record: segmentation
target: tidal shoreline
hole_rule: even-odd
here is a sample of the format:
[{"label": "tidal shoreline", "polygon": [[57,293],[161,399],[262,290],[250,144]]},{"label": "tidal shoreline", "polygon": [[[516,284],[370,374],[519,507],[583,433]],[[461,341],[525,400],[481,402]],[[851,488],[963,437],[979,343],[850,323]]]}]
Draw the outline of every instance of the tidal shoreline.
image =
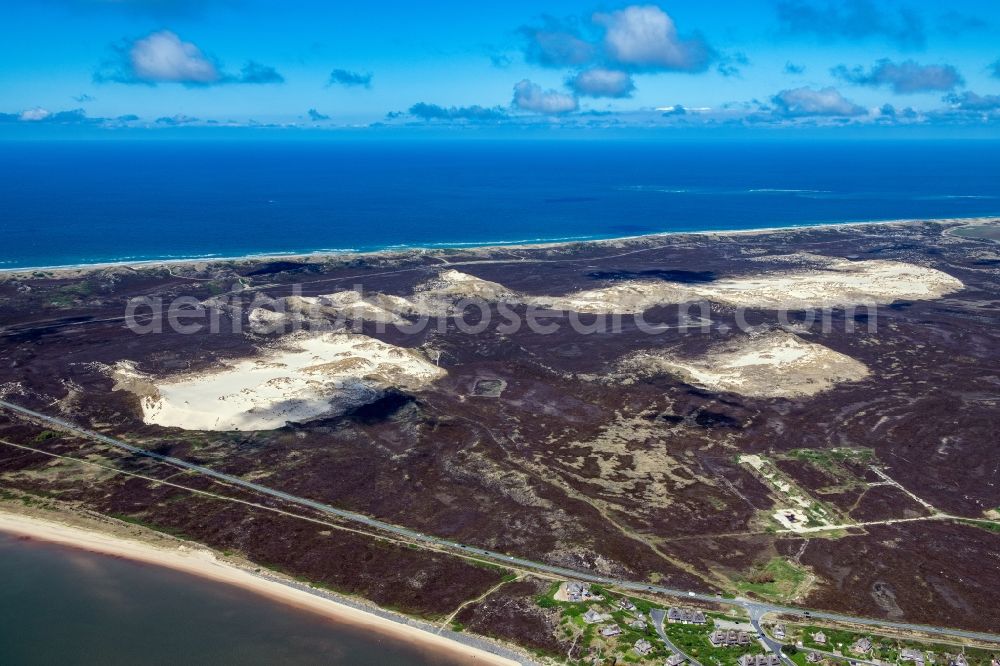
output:
[{"label": "tidal shoreline", "polygon": [[14,276],[42,271],[54,273],[70,273],[77,275],[91,271],[119,268],[137,269],[141,268],[178,267],[238,262],[298,261],[316,259],[429,255],[450,251],[487,252],[517,249],[546,249],[567,247],[575,245],[601,245],[688,236],[711,236],[718,237],[801,232],[834,228],[852,228],[868,226],[901,225],[924,223],[961,225],[979,223],[998,219],[1000,215],[952,218],[871,220],[863,221],[808,223],[786,226],[721,230],[671,231],[611,237],[582,237],[578,239],[531,240],[525,241],[469,243],[461,242],[406,246],[391,246],[369,250],[322,250],[294,253],[266,252],[229,256],[195,256],[179,258],[147,259],[58,265],[0,268],[0,276]]},{"label": "tidal shoreline", "polygon": [[438,633],[432,625],[301,584],[284,580],[218,559],[213,552],[204,547],[183,545],[171,549],[106,533],[0,509],[0,531],[7,534],[170,569],[216,582],[241,588],[277,603],[322,616],[331,621],[384,635],[398,641],[453,654],[467,660],[471,664],[490,664],[509,666],[526,662],[512,651],[477,638],[445,630]]}]

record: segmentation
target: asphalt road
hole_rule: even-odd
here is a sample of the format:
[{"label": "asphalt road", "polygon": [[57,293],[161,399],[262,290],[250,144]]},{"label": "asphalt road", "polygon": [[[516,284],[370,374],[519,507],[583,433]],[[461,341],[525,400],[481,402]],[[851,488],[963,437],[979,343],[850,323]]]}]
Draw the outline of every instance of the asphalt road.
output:
[{"label": "asphalt road", "polygon": [[750,622],[756,632],[757,632],[759,641],[771,652],[779,656],[782,662],[786,666],[796,666],[794,662],[783,653],[783,644],[779,643],[771,638],[761,627],[760,622],[764,614],[755,614],[751,611]]},{"label": "asphalt road", "polygon": [[654,593],[740,608],[746,611],[758,627],[762,616],[774,613],[788,614],[805,618],[851,623],[879,628],[921,632],[944,637],[972,639],[1000,644],[1000,635],[946,628],[903,623],[831,613],[818,610],[785,606],[740,598],[727,598],[640,582],[610,578],[572,569],[545,564],[436,537],[349,511],[337,508],[261,485],[176,458],[155,453],[82,427],[60,418],[46,415],[0,399],[0,408],[37,420],[54,427],[131,453],[160,461],[261,494],[387,533],[404,537],[412,542],[472,555],[526,570],[544,573],[566,579],[595,583],[629,591]]}]

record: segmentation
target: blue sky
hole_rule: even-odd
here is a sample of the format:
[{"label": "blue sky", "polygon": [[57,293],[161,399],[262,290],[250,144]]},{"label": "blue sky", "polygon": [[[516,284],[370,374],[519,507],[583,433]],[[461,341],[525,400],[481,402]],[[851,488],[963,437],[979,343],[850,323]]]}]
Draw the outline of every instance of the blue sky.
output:
[{"label": "blue sky", "polygon": [[357,3],[244,0],[4,0],[0,28],[0,121],[7,135],[21,128],[81,126],[111,131],[135,128],[254,126],[327,129],[401,127],[411,128],[528,127],[540,129],[662,128],[843,127],[972,127],[987,133],[1000,124],[1000,5],[991,0],[952,0],[947,3],[906,0],[676,0],[639,4],[550,0],[485,3],[403,2]]}]

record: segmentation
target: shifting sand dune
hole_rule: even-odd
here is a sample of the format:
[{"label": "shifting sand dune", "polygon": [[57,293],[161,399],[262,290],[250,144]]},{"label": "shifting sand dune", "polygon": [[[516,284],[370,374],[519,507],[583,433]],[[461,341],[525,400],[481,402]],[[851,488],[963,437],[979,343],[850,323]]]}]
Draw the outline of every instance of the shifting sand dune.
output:
[{"label": "shifting sand dune", "polygon": [[965,288],[960,280],[936,269],[895,261],[853,261],[810,255],[807,267],[789,270],[762,269],[761,274],[751,277],[729,278],[699,284],[680,284],[654,280],[634,280],[557,297],[531,297],[529,302],[546,308],[599,314],[637,314],[659,305],[705,300],[737,307],[765,309],[804,309],[890,303],[897,300],[925,300],[938,298]]},{"label": "shifting sand dune", "polygon": [[295,323],[317,325],[360,320],[395,325],[406,325],[413,319],[421,317],[448,317],[458,314],[457,306],[465,300],[480,300],[488,302],[519,302],[519,297],[504,286],[453,270],[445,270],[434,278],[418,286],[410,297],[406,297],[377,293],[364,294],[358,291],[350,290],[312,297],[287,297],[276,301],[274,308],[254,308],[248,317],[255,332],[280,332],[282,328]]},{"label": "shifting sand dune", "polygon": [[163,378],[154,378],[140,373],[129,363],[120,363],[114,370],[118,390],[128,390],[140,396],[144,423],[202,431],[263,430],[280,428],[288,422],[302,422],[321,417],[337,415],[371,401],[387,388],[420,389],[446,373],[415,351],[391,345],[363,335],[347,333],[329,333],[315,336],[299,335],[264,350],[257,357],[224,363],[219,367],[208,371]]},{"label": "shifting sand dune", "polygon": [[[448,317],[460,315],[462,301],[502,302],[552,310],[593,314],[640,314],[654,307],[688,302],[709,301],[735,307],[777,310],[796,310],[886,304],[899,300],[931,300],[965,288],[960,280],[938,270],[914,264],[882,260],[858,261],[802,254],[788,257],[767,257],[782,267],[763,266],[759,275],[692,284],[684,284],[655,279],[624,280],[607,286],[555,296],[518,293],[501,284],[449,269],[415,288],[413,294],[407,297],[346,291],[310,298],[284,298],[280,313],[258,307],[250,316],[252,325],[264,327],[290,323],[296,318],[314,323],[333,320],[337,318],[403,324],[413,317]],[[783,268],[792,261],[800,265],[796,268]]]},{"label": "shifting sand dune", "polygon": [[807,397],[829,390],[841,383],[861,381],[870,373],[863,363],[818,344],[807,342],[789,332],[776,330],[754,336],[745,336],[723,343],[709,353],[695,358],[686,358],[668,353],[655,351],[639,352],[622,361],[622,369],[643,376],[662,374],[674,375],[687,383],[709,390],[733,393],[756,398]]}]

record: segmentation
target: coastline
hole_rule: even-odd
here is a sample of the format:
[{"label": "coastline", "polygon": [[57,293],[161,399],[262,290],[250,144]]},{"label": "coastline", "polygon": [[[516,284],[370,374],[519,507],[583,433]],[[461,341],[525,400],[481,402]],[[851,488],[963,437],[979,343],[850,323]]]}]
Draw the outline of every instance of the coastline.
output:
[{"label": "coastline", "polygon": [[525,663],[515,658],[513,650],[507,650],[511,656],[503,656],[487,649],[487,640],[446,631],[435,632],[431,625],[328,593],[305,585],[286,582],[274,576],[256,573],[240,566],[219,560],[212,551],[202,546],[194,547],[184,545],[168,548],[50,520],[16,513],[0,507],[0,532],[11,535],[166,568],[223,584],[235,586],[277,603],[322,616],[333,622],[379,633],[400,641],[462,656],[471,664],[510,666]]},{"label": "coastline", "polygon": [[319,259],[435,254],[453,250],[472,252],[484,252],[517,249],[546,249],[561,248],[577,245],[611,245],[624,242],[635,242],[688,236],[717,237],[788,233],[837,228],[902,225],[922,223],[959,225],[980,223],[1000,219],[999,215],[985,216],[923,219],[919,218],[839,222],[807,223],[788,226],[689,231],[670,231],[610,237],[582,237],[578,239],[568,239],[512,241],[486,241],[482,243],[466,243],[458,242],[408,246],[402,245],[369,250],[320,250],[300,253],[264,252],[231,256],[196,256],[175,258],[128,260],[58,265],[0,268],[0,278],[45,271],[51,273],[80,273],[117,268],[132,269],[203,265],[236,262],[295,261]]}]

